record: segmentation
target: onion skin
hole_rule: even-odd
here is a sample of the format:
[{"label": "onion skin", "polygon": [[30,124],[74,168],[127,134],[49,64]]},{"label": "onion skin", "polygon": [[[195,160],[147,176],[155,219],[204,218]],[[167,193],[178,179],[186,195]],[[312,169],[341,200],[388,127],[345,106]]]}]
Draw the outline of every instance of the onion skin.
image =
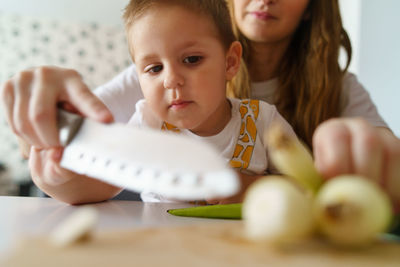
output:
[{"label": "onion skin", "polygon": [[378,234],[386,232],[390,226],[393,215],[391,203],[387,195],[377,185],[363,177],[354,175],[344,175],[333,178],[325,183],[319,192],[315,200],[313,209],[316,222],[321,233],[334,243],[344,246],[361,246],[369,244],[376,238]]}]

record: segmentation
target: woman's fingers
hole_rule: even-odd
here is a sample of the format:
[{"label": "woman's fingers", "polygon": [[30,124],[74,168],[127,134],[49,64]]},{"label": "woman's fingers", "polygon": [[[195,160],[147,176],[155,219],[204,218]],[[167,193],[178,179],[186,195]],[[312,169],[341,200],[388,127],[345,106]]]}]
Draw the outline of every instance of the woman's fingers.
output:
[{"label": "woman's fingers", "polygon": [[30,100],[30,119],[34,128],[36,133],[42,141],[45,148],[58,146],[60,145],[58,137],[57,124],[56,119],[58,95],[62,94],[64,89],[63,80],[67,78],[62,75],[62,73],[57,73],[57,70],[63,70],[46,67],[35,69],[35,77],[33,82]]},{"label": "woman's fingers", "polygon": [[389,159],[387,165],[386,164],[387,169],[385,178],[384,180],[386,189],[390,196],[394,199],[397,204],[397,208],[400,212],[400,157],[398,156],[395,158]]},{"label": "woman's fingers", "polygon": [[71,103],[78,111],[86,117],[102,122],[113,122],[113,117],[110,111],[100,99],[92,93],[92,91],[83,83],[81,79],[77,77],[72,77],[66,84],[67,94],[64,99],[67,103]]},{"label": "woman's fingers", "polygon": [[17,134],[22,138],[32,145],[43,148],[44,144],[33,127],[30,110],[29,111],[32,86],[34,79],[32,71],[21,71],[14,79],[14,94],[15,96],[14,103],[13,122],[15,126]]},{"label": "woman's fingers", "polygon": [[385,128],[373,127],[366,122],[360,119],[334,119],[321,124],[316,131],[313,139],[314,153],[316,166],[321,173],[326,178],[330,178],[342,174],[357,174],[362,175],[382,185],[390,195],[400,202],[400,139],[394,136],[392,132]]},{"label": "woman's fingers", "polygon": [[389,130],[385,129],[381,129],[380,133],[385,147],[384,151],[383,168],[383,183],[388,192],[398,205],[398,208],[400,208],[400,139],[396,138]]},{"label": "woman's fingers", "polygon": [[90,90],[85,84],[78,72],[68,69],[44,66],[33,69],[22,71],[4,84],[2,88],[1,97],[4,104],[7,120],[14,132],[28,143],[38,148],[46,148],[59,146],[57,123],[57,108],[61,102],[64,107],[88,117],[101,122],[109,122],[113,121],[112,114],[108,109]]},{"label": "woman's fingers", "polygon": [[[105,105],[90,90],[83,81],[80,75],[76,71],[67,69],[51,69],[42,68],[40,71],[37,71],[36,85],[32,93],[31,102],[31,109],[32,119],[35,130],[47,147],[59,146],[58,130],[56,121],[57,117],[57,105],[61,103],[73,111],[98,121],[105,122],[109,122],[113,121],[111,113]],[[59,76],[57,80],[62,82],[62,84],[58,84],[53,80],[54,76]],[[59,72],[54,74],[56,70]]]},{"label": "woman's fingers", "polygon": [[41,144],[34,131],[28,117],[28,111],[30,92],[30,84],[32,81],[32,74],[28,71],[21,72],[12,79],[9,80],[3,85],[1,93],[1,99],[3,103],[6,118],[9,125],[13,132],[30,144],[34,144],[40,146]]},{"label": "woman's fingers", "polygon": [[351,131],[345,124],[338,120],[331,120],[320,125],[316,130],[313,137],[313,143],[315,162],[316,167],[325,178],[330,178],[345,173],[352,173],[354,169],[352,160],[351,144],[352,140]]},{"label": "woman's fingers", "polygon": [[379,129],[370,125],[364,121],[359,119],[354,119],[352,120],[345,120],[344,122],[350,130],[352,138],[351,139],[351,150],[353,161],[354,173],[367,177],[376,182],[381,184],[382,183],[384,152],[384,144],[380,134],[379,133]]},{"label": "woman's fingers", "polygon": [[13,119],[14,113],[14,98],[15,100],[14,93],[14,87],[13,82],[12,80],[8,80],[8,81],[4,83],[1,89],[1,98],[5,114],[6,119],[9,125],[13,132],[16,132]]}]

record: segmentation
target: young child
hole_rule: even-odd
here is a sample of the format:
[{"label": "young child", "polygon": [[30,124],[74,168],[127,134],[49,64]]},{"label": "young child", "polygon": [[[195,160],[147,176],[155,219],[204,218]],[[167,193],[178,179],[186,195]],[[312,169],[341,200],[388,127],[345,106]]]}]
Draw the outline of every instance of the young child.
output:
[{"label": "young child", "polygon": [[[141,127],[146,127],[175,132],[212,143],[232,167],[246,173],[261,174],[272,171],[263,142],[262,135],[271,123],[280,123],[291,134],[295,135],[290,126],[278,113],[274,106],[258,100],[226,99],[227,83],[231,82],[239,70],[242,48],[233,33],[228,9],[224,0],[131,0],[126,8],[124,16],[130,52],[137,69],[139,80],[144,98],[136,104],[136,111],[128,123]],[[161,196],[148,192],[142,192],[143,201],[168,201]],[[236,83],[229,86],[241,86]]]}]

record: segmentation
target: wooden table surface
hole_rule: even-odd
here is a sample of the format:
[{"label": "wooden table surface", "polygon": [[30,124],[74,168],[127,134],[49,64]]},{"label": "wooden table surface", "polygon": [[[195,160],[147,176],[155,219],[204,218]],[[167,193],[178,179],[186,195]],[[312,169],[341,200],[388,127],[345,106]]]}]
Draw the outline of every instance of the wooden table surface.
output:
[{"label": "wooden table surface", "polygon": [[52,266],[189,266],[307,266],[358,266],[362,267],[377,266],[400,266],[400,242],[378,241],[367,248],[350,250],[337,248],[320,239],[316,238],[288,247],[278,249],[245,240],[243,233],[243,221],[237,221],[176,217],[166,213],[166,209],[189,206],[184,204],[161,204],[124,201],[112,201],[90,205],[99,210],[100,221],[91,239],[65,248],[57,248],[48,243],[46,238],[49,231],[58,223],[77,208],[50,199],[28,198],[12,198],[0,197],[0,210],[3,214],[0,224],[0,232],[3,257],[7,261],[0,261],[0,266],[39,266],[43,267]]},{"label": "wooden table surface", "polygon": [[[0,196],[0,255],[9,251],[18,239],[28,236],[41,236],[50,232],[54,227],[78,208],[80,206],[72,206],[50,198],[24,197],[12,197]],[[119,230],[149,227],[181,225],[197,223],[198,222],[210,222],[210,220],[197,218],[186,218],[173,216],[166,212],[169,208],[178,208],[191,206],[187,204],[167,203],[144,203],[140,201],[127,201],[114,200],[106,202],[91,204],[99,213],[99,221],[95,230],[100,232],[111,230]]]}]

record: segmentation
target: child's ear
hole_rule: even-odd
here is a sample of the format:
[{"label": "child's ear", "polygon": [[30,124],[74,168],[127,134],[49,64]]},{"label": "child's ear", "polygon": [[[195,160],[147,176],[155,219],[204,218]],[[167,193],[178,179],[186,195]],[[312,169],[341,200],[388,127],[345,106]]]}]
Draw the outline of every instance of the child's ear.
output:
[{"label": "child's ear", "polygon": [[240,67],[241,62],[242,50],[242,46],[239,41],[234,41],[231,45],[227,53],[226,58],[226,80],[230,80],[235,76],[238,71]]}]

